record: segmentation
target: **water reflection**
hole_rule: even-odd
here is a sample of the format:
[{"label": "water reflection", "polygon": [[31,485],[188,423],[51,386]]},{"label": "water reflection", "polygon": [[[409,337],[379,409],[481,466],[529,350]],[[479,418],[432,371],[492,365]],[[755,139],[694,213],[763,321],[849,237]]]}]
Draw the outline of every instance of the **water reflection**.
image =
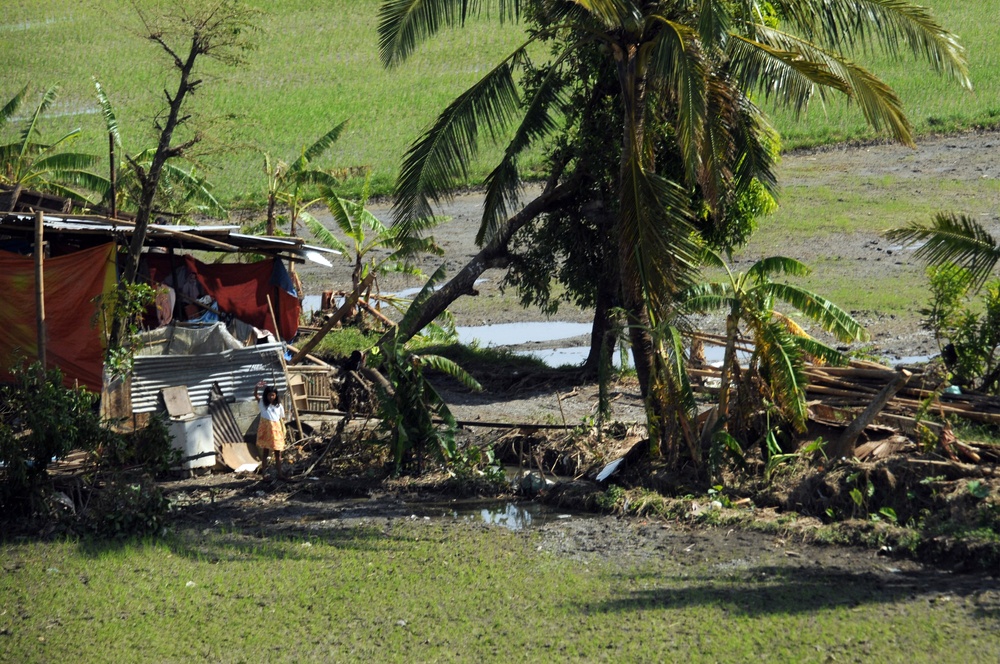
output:
[{"label": "water reflection", "polygon": [[450,513],[446,512],[444,516],[457,520],[499,526],[514,531],[518,531],[538,526],[551,521],[572,518],[570,514],[556,512],[542,504],[531,502],[518,503],[510,502],[492,502],[488,504],[468,505],[450,509]]}]

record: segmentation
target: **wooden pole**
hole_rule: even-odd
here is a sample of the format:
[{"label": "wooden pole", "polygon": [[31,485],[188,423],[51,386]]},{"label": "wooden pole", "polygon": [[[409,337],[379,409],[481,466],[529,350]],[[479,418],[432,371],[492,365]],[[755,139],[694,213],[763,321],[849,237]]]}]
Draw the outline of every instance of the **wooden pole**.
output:
[{"label": "wooden pole", "polygon": [[35,281],[37,345],[37,354],[43,374],[47,366],[44,298],[43,264],[44,260],[44,219],[42,211],[37,211],[35,218]]},{"label": "wooden pole", "polygon": [[[295,395],[291,393],[291,385],[289,381],[289,377],[283,349],[279,349],[278,354],[286,380],[286,385],[288,388],[291,406],[295,419],[300,438],[304,438],[304,432],[302,426],[301,420],[295,399]],[[276,336],[280,339],[276,317],[272,305],[270,296],[266,295],[268,307],[275,330]]]},{"label": "wooden pole", "polygon": [[364,291],[374,279],[375,275],[374,271],[369,274],[347,298],[344,303],[324,325],[320,330],[308,340],[292,358],[291,363],[295,364],[307,355],[334,327],[338,323],[351,311]]},{"label": "wooden pole", "polygon": [[109,146],[109,159],[110,169],[109,173],[110,191],[110,215],[112,219],[117,219],[117,165],[115,159],[115,141],[113,133],[108,132]]}]

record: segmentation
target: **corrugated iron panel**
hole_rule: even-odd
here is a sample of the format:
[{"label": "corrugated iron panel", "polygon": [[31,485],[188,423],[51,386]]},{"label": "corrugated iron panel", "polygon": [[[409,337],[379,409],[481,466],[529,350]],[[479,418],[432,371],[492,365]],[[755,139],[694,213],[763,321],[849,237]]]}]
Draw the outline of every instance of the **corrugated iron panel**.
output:
[{"label": "corrugated iron panel", "polygon": [[209,409],[213,424],[213,432],[216,448],[221,453],[223,443],[244,443],[243,434],[230,407],[219,387],[214,384],[210,392]]},{"label": "corrugated iron panel", "polygon": [[275,386],[283,393],[288,389],[279,354],[284,350],[280,342],[224,351],[212,354],[157,356],[137,356],[134,360],[131,388],[132,412],[137,413],[153,412],[160,409],[160,391],[167,387],[186,385],[194,408],[207,407],[213,383],[217,383],[225,396],[234,398],[236,402],[252,400],[256,383],[261,380]]}]

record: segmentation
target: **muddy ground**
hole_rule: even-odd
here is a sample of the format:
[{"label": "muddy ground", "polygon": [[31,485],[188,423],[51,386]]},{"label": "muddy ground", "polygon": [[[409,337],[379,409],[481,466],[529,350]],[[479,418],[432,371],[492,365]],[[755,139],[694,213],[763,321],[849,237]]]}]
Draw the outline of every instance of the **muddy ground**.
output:
[{"label": "muddy ground", "polygon": [[[875,592],[910,594],[922,592],[949,598],[954,592],[987,608],[994,616],[1000,608],[1000,594],[993,579],[978,575],[960,576],[883,555],[875,550],[809,544],[802,532],[774,535],[724,528],[697,528],[661,520],[575,514],[534,523],[530,531],[541,535],[542,545],[562,555],[587,560],[666,556],[716,565],[722,574],[735,566],[767,568],[824,579],[869,577]],[[396,520],[450,520],[469,528],[467,502],[403,484],[388,485],[362,477],[330,484],[322,478],[298,476],[292,483],[266,477],[225,474],[166,483],[164,487],[179,508],[178,517],[185,527],[230,528],[263,534],[295,534]],[[916,150],[893,145],[841,146],[787,154],[781,166],[782,181],[787,184],[820,183],[850,174],[884,175],[912,180],[917,188],[924,179],[944,177],[979,181],[1000,179],[1000,133],[974,133],[923,139]],[[597,400],[597,386],[576,381],[571,374],[528,371],[489,383],[484,393],[471,394],[447,384],[440,386],[457,417],[472,424],[493,422],[575,424],[593,414]],[[913,260],[886,260],[885,243],[875,231],[798,240],[784,237],[780,252],[810,263],[821,257],[842,256],[874,282],[920,271]],[[476,298],[463,298],[452,307],[459,326],[543,320],[540,312],[522,309],[499,289],[500,274],[488,272]],[[449,272],[457,271],[476,251],[474,240],[483,196],[464,192],[442,210],[452,219],[435,234],[444,248]],[[933,350],[929,336],[920,330],[916,318],[901,320],[875,314],[865,320],[882,351],[899,356],[927,354]],[[349,282],[350,266],[338,264],[333,268],[304,267],[301,272],[307,293],[343,289]],[[642,422],[642,410],[635,384],[626,381],[612,387],[614,418],[627,423]],[[380,286],[389,292],[419,285],[411,280],[389,277]],[[774,247],[751,245],[739,258],[747,262],[774,251]],[[557,320],[587,322],[590,313],[563,308]],[[496,434],[486,427],[463,426],[462,436],[477,439]],[[388,219],[388,206],[375,206],[377,214]],[[429,273],[439,264],[434,258],[422,267]],[[482,524],[473,516],[471,527],[501,527]]]}]

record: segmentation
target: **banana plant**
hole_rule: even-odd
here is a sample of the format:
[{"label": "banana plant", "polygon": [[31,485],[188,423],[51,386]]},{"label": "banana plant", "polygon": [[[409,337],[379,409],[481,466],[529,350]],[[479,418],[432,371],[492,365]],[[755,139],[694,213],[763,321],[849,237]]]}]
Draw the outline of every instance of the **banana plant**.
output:
[{"label": "banana plant", "polygon": [[844,343],[867,340],[869,336],[865,329],[847,313],[825,298],[798,286],[772,281],[775,275],[805,276],[812,270],[795,259],[779,256],[763,258],[752,265],[746,272],[734,273],[718,253],[705,250],[706,264],[725,270],[727,280],[696,285],[683,294],[682,300],[687,311],[702,313],[721,310],[726,312],[726,344],[719,392],[718,415],[723,432],[729,433],[731,391],[737,371],[736,344],[745,331],[754,348],[749,359],[748,375],[762,377],[770,392],[769,397],[784,417],[798,430],[804,429],[807,415],[804,387],[807,381],[803,371],[806,354],[838,366],[846,361],[841,353],[809,336],[789,317],[775,310],[778,300],[787,303]]},{"label": "banana plant", "polygon": [[[457,453],[455,438],[457,423],[446,402],[426,377],[425,372],[431,370],[443,373],[456,379],[473,392],[482,390],[481,385],[454,361],[437,355],[416,353],[409,344],[398,341],[393,334],[383,339],[375,354],[381,358],[381,367],[391,386],[391,391],[381,387],[380,412],[384,426],[388,429],[396,473],[401,471],[404,458],[411,450],[416,458],[416,473],[421,473],[424,453],[430,450],[439,461],[446,464],[454,460]],[[422,303],[433,291],[435,286],[444,276],[443,265],[429,279],[418,294],[404,316],[415,315]]]},{"label": "banana plant", "polygon": [[[79,128],[73,129],[50,143],[42,141],[41,120],[58,98],[58,86],[52,86],[44,92],[40,101],[25,120],[16,139],[10,142],[0,144],[0,183],[10,188],[10,208],[14,207],[24,189],[34,189],[89,202],[88,193],[103,195],[108,189],[108,181],[90,170],[99,161],[97,156],[82,153],[62,151],[82,133]],[[0,110],[0,133],[12,122],[28,94],[30,85],[25,85]]]},{"label": "banana plant", "polygon": [[[366,177],[360,200],[351,200],[341,197],[331,188],[325,188],[323,199],[334,220],[337,229],[346,239],[345,243],[307,211],[301,215],[303,222],[319,243],[342,252],[345,258],[354,262],[352,274],[352,288],[356,288],[372,272],[381,275],[391,273],[405,274],[420,278],[426,277],[415,264],[415,260],[420,254],[443,255],[443,250],[431,236],[421,238],[420,234],[432,228],[442,221],[442,217],[429,217],[407,226],[400,225],[388,227],[367,208],[370,191],[370,177]],[[370,294],[365,294],[366,301]]]},{"label": "banana plant", "polygon": [[[276,235],[282,222],[287,221],[289,225],[289,235],[296,235],[297,224],[311,206],[323,200],[323,196],[313,196],[316,187],[333,188],[338,182],[338,177],[333,172],[315,168],[312,163],[325,153],[338,139],[348,122],[344,121],[334,127],[301,152],[295,160],[289,162],[274,159],[269,153],[264,153],[264,169],[267,180],[267,200],[266,235]],[[288,207],[288,219],[283,219],[276,213],[279,202]]]}]

